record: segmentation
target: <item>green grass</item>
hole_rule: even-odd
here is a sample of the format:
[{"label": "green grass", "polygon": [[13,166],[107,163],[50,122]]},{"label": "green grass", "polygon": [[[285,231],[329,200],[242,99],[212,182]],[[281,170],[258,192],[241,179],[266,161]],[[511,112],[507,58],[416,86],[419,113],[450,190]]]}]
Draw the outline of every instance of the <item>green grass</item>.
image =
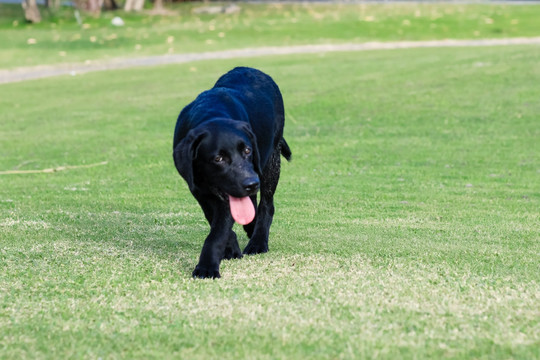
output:
[{"label": "green grass", "polygon": [[[231,60],[96,73],[2,85],[0,135],[0,170],[32,170],[71,165],[108,164],[44,174],[0,175],[0,355],[3,359],[66,358],[311,359],[388,358],[540,359],[540,213],[540,128],[538,124],[540,89],[539,47],[420,49],[242,59],[241,64],[259,67],[273,76],[283,91],[287,113],[285,136],[293,151],[294,161],[284,165],[276,199],[277,210],[267,254],[222,263],[220,280],[193,280],[190,276],[208,229],[202,213],[173,166],[171,154],[173,128],[178,111],[199,92],[210,87],[220,74],[240,63]],[[248,241],[242,234],[241,247]]]},{"label": "green grass", "polygon": [[[362,42],[376,40],[380,41],[483,38],[500,38],[526,36],[540,36],[540,5],[464,4],[406,4],[241,4],[241,13],[231,15],[198,15],[191,11],[201,4],[180,4],[171,9],[177,15],[167,16],[152,16],[119,12],[103,13],[99,19],[83,14],[83,27],[79,26],[75,20],[72,9],[64,9],[53,12],[42,11],[45,21],[39,24],[27,24],[23,21],[21,6],[0,4],[0,68],[11,68],[24,66],[105,60],[112,58],[221,50],[235,48],[323,43]],[[110,24],[111,18],[118,15],[125,19],[127,25],[119,29]]]}]

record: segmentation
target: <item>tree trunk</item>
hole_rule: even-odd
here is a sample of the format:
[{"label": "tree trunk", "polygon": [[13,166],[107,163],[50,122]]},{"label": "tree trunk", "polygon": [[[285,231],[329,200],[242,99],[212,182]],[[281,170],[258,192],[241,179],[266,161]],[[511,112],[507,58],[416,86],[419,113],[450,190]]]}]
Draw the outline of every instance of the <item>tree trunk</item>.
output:
[{"label": "tree trunk", "polygon": [[106,10],[115,10],[119,9],[119,7],[115,0],[104,0],[104,6]]},{"label": "tree trunk", "polygon": [[124,6],[124,10],[127,11],[131,11],[132,9],[133,0],[126,0]]},{"label": "tree trunk", "polygon": [[125,11],[140,11],[143,9],[144,5],[144,0],[126,0],[124,8]]},{"label": "tree trunk", "polygon": [[87,8],[88,11],[92,13],[97,14],[100,12],[100,1],[98,0],[88,0],[86,4]]},{"label": "tree trunk", "polygon": [[154,10],[158,12],[162,11],[164,7],[163,4],[163,0],[154,0]]},{"label": "tree trunk", "polygon": [[144,0],[135,0],[135,4],[134,9],[136,11],[141,11],[143,9],[144,5]]},{"label": "tree trunk", "polygon": [[36,0],[22,0],[22,6],[24,10],[26,20],[33,23],[39,23],[41,20],[41,16],[37,5]]}]

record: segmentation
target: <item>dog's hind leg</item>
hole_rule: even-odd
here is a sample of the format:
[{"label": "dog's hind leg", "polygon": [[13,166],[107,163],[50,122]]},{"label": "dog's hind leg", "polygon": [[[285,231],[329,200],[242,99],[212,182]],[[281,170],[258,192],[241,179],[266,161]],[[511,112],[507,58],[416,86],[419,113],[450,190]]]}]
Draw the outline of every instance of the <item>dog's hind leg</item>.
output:
[{"label": "dog's hind leg", "polygon": [[[264,169],[261,180],[260,201],[257,211],[255,222],[249,242],[244,250],[244,254],[253,254],[268,252],[268,244],[269,230],[272,223],[275,209],[273,199],[279,179],[281,162],[280,155],[280,147],[278,146],[274,151],[270,159]],[[248,229],[245,231],[249,234]]]},{"label": "dog's hind leg", "polygon": [[[248,224],[243,226],[244,229],[249,239],[252,236],[255,228],[256,218],[257,220],[257,214],[254,219],[251,223]],[[257,195],[252,195],[254,196],[250,196],[250,197],[255,208],[256,210],[257,206]]]},{"label": "dog's hind leg", "polygon": [[229,237],[227,244],[224,250],[223,258],[221,258],[226,260],[235,259],[239,259],[243,257],[242,252],[239,246],[239,244],[237,240],[237,237],[234,231],[231,231]]}]

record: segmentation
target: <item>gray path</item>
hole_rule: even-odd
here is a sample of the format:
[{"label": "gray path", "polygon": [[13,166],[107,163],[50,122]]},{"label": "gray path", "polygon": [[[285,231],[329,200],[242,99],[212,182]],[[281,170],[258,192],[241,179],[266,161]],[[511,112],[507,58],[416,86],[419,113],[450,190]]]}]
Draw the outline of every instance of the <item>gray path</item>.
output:
[{"label": "gray path", "polygon": [[378,42],[339,44],[303,45],[283,47],[266,47],[210,52],[168,55],[121,59],[115,59],[108,61],[98,61],[87,64],[66,64],[47,66],[28,67],[9,70],[0,70],[0,84],[23,81],[62,75],[75,75],[89,72],[131,68],[138,67],[185,63],[194,61],[224,59],[245,58],[273,55],[303,54],[314,53],[363,51],[374,50],[386,50],[412,48],[459,47],[497,46],[518,45],[540,45],[540,37],[532,38],[483,39],[473,40],[444,40],[422,41]]}]

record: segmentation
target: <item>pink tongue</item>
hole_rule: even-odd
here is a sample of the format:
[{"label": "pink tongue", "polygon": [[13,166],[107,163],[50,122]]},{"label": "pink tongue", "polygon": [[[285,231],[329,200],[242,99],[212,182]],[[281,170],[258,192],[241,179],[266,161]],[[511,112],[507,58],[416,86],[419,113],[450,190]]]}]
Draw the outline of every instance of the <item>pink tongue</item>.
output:
[{"label": "pink tongue", "polygon": [[232,216],[236,222],[242,225],[246,225],[252,222],[255,216],[255,209],[251,200],[249,197],[237,198],[229,195],[229,199],[230,209]]}]

